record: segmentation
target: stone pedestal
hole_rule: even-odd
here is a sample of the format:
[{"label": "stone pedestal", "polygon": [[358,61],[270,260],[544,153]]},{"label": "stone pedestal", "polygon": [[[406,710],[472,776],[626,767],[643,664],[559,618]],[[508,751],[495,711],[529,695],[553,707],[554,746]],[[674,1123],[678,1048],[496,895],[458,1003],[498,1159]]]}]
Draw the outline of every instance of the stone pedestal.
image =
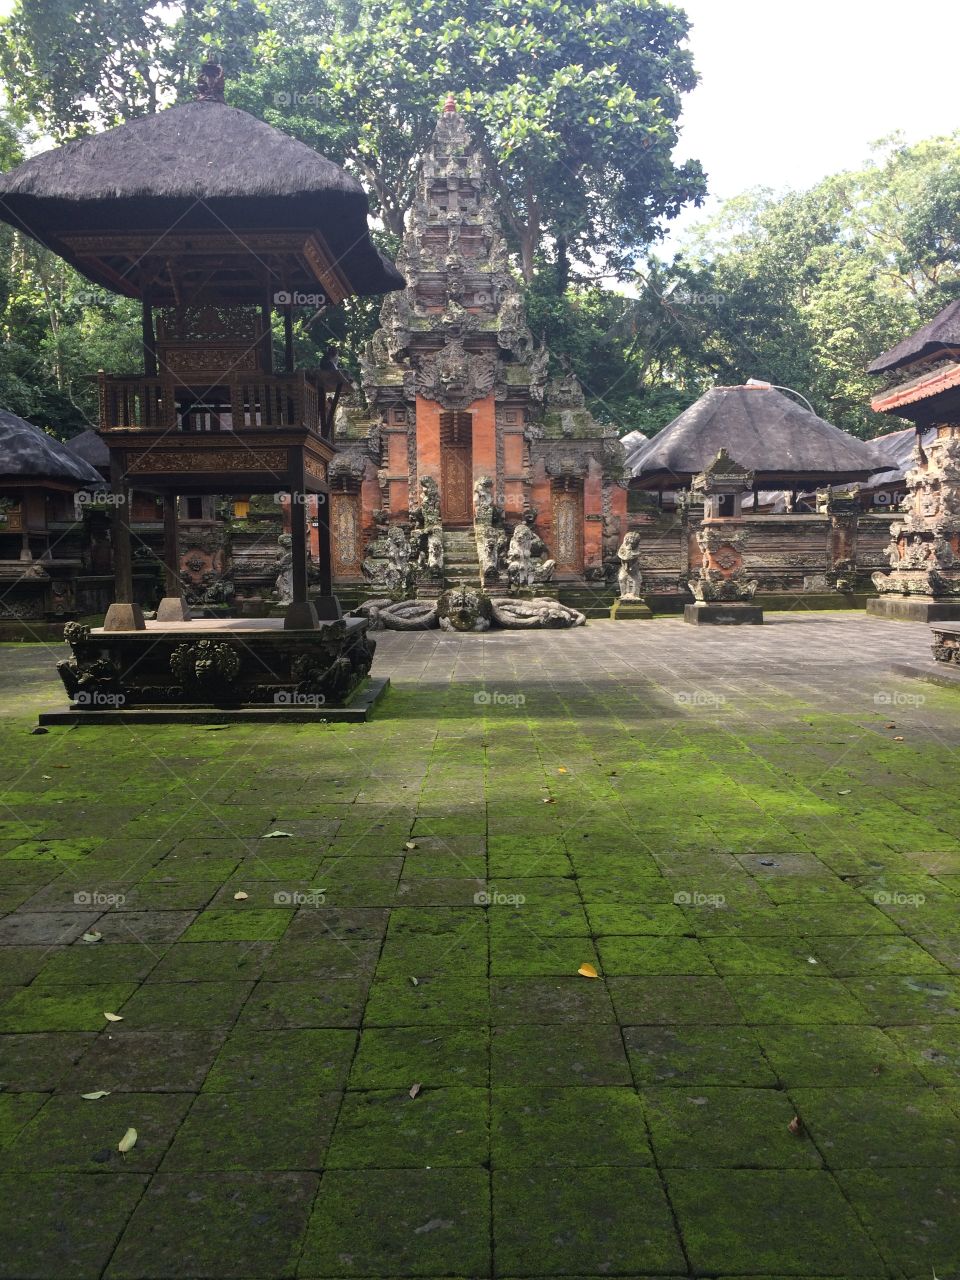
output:
[{"label": "stone pedestal", "polygon": [[610,617],[615,620],[626,620],[651,619],[653,615],[651,609],[643,600],[637,599],[633,600],[619,598],[614,602]]},{"label": "stone pedestal", "polygon": [[319,621],[335,621],[343,616],[339,600],[334,594],[312,596],[311,602],[315,610],[315,614]]},{"label": "stone pedestal", "polygon": [[889,619],[929,623],[939,621],[960,621],[960,599],[938,599],[932,596],[921,596],[889,595],[870,598],[866,604],[866,613],[871,616]]},{"label": "stone pedestal", "polygon": [[758,605],[736,602],[723,603],[715,602],[695,602],[684,605],[684,622],[699,625],[724,625],[763,624],[763,610]]},{"label": "stone pedestal", "polygon": [[283,626],[285,630],[316,630],[319,624],[318,611],[311,601],[293,601],[286,608],[283,620]]},{"label": "stone pedestal", "polygon": [[187,621],[191,620],[191,613],[185,599],[181,596],[165,596],[159,603],[156,614],[157,621]]},{"label": "stone pedestal", "polygon": [[114,602],[109,607],[105,616],[103,630],[109,632],[142,631],[146,627],[141,607],[133,603],[122,603]]}]

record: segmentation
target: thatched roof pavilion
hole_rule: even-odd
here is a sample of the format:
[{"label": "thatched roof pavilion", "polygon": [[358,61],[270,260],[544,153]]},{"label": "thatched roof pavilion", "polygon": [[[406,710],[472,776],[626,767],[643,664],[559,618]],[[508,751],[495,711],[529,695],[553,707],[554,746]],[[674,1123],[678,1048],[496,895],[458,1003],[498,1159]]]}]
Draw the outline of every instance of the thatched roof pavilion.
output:
[{"label": "thatched roof pavilion", "polygon": [[740,464],[755,473],[755,485],[761,489],[794,489],[866,479],[887,464],[872,447],[837,428],[770,386],[713,387],[634,454],[631,464],[635,487],[659,489],[685,487],[712,462],[721,448]]},{"label": "thatched roof pavilion", "polygon": [[44,431],[15,414],[0,409],[0,487],[47,487],[75,491],[86,488],[104,488],[103,478],[94,467],[70,451],[62,444]]},{"label": "thatched roof pavilion", "polygon": [[322,290],[334,305],[351,294],[374,295],[405,287],[401,274],[374,247],[367,228],[368,200],[361,186],[341,168],[302,143],[223,101],[223,78],[219,68],[207,67],[201,77],[199,99],[133,120],[99,134],[76,140],[30,159],[0,177],[0,218],[52,249],[98,285],[135,298],[148,292],[153,306],[192,304],[211,298],[218,304],[263,304],[266,289],[311,295]]}]

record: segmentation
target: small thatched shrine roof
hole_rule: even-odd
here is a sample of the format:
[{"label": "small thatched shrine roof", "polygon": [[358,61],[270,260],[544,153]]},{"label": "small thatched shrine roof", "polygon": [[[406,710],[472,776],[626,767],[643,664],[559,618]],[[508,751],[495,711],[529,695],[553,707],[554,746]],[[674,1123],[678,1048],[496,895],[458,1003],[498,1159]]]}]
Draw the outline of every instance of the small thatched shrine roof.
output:
[{"label": "small thatched shrine roof", "polygon": [[88,429],[66,441],[64,447],[72,453],[93,467],[99,470],[105,470],[109,468],[109,450],[99,433],[93,429]]},{"label": "small thatched shrine roof", "polygon": [[868,373],[877,374],[894,370],[934,356],[940,353],[960,352],[960,298],[950,303],[929,322],[895,346],[875,359],[868,367]]},{"label": "small thatched shrine roof", "polygon": [[103,487],[103,478],[94,467],[68,450],[63,444],[39,428],[14,414],[0,410],[0,485],[12,483],[42,484],[45,480],[57,488],[66,487],[74,489]]},{"label": "small thatched shrine roof", "polygon": [[772,387],[714,387],[683,412],[639,451],[631,472],[642,488],[681,488],[712,463],[720,449],[725,449],[736,462],[755,472],[755,484],[761,489],[792,488],[865,479],[884,466],[884,460],[870,446],[837,428]]},{"label": "small thatched shrine roof", "polygon": [[[263,302],[267,288],[312,293],[325,273],[337,279],[341,287],[326,289],[334,302],[349,294],[374,295],[405,287],[401,274],[374,246],[368,233],[368,199],[356,179],[309,147],[247,113],[223,103],[221,74],[218,88],[196,101],[165,109],[38,155],[0,176],[0,218],[46,245],[97,284],[136,297],[149,285],[154,304],[180,305],[176,288],[156,267],[172,252],[181,256],[198,253],[197,232],[218,238],[221,258],[259,259],[259,278],[251,261],[242,290],[236,282],[229,302]],[[128,236],[122,252],[109,242]]]}]

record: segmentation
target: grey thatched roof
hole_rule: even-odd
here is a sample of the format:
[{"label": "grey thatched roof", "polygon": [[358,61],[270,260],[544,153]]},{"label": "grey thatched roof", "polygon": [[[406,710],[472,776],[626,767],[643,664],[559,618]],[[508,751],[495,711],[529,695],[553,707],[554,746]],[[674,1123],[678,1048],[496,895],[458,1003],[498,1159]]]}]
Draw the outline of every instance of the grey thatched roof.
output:
[{"label": "grey thatched roof", "polygon": [[319,231],[357,294],[377,294],[404,287],[402,275],[373,247],[367,227],[368,199],[359,183],[333,162],[252,115],[218,101],[205,100],[185,103],[47,151],[0,175],[0,217],[70,259],[57,245],[58,235],[83,231],[153,231],[302,229]]},{"label": "grey thatched roof", "polygon": [[774,388],[736,386],[713,388],[671,422],[640,451],[632,470],[633,477],[650,486],[678,487],[686,484],[713,461],[721,447],[737,462],[756,472],[756,485],[763,489],[788,488],[866,478],[884,465],[884,459],[868,445],[843,432]]},{"label": "grey thatched roof", "polygon": [[102,487],[104,482],[94,467],[71,452],[60,442],[39,428],[14,414],[0,410],[0,480],[40,481],[49,480],[59,485],[69,485],[76,489]]},{"label": "grey thatched roof", "polygon": [[65,448],[98,470],[106,470],[109,466],[109,449],[98,432],[93,429],[88,429],[65,442]]},{"label": "grey thatched roof", "polygon": [[922,358],[936,354],[940,349],[960,347],[960,298],[950,303],[929,322],[895,346],[875,359],[868,367],[867,372],[877,374],[910,364]]},{"label": "grey thatched roof", "polygon": [[[907,471],[914,466],[914,456],[917,434],[915,426],[878,435],[868,443],[888,461],[889,469],[874,474],[870,481],[871,488],[903,481]],[[936,436],[936,428],[926,428],[923,434],[922,442],[926,447]]]}]

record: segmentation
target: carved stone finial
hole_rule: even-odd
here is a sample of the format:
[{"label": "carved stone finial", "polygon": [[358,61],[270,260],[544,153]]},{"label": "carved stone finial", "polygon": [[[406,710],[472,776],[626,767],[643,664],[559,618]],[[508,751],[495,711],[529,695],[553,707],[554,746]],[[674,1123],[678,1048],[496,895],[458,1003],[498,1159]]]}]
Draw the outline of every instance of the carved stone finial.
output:
[{"label": "carved stone finial", "polygon": [[207,62],[200,69],[196,86],[196,96],[198,101],[205,101],[224,102],[224,86],[225,80],[223,68],[215,63]]},{"label": "carved stone finial", "polygon": [[443,107],[443,115],[456,114],[457,112],[457,105],[453,93],[448,93],[448,94]]}]

